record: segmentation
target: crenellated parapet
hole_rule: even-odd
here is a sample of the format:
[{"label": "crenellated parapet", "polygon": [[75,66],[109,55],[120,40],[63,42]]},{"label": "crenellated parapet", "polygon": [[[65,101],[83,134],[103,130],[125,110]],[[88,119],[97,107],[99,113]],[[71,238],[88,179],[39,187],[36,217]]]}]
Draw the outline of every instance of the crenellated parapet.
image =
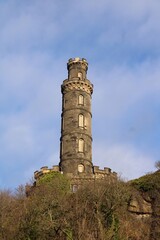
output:
[{"label": "crenellated parapet", "polygon": [[75,58],[70,58],[67,64],[67,69],[69,70],[76,65],[77,67],[77,63],[82,69],[83,67],[86,72],[88,69],[88,63],[86,59],[85,58],[81,58],[77,57]]},{"label": "crenellated parapet", "polygon": [[39,179],[46,174],[52,172],[60,172],[59,167],[60,166],[56,165],[51,168],[48,168],[48,166],[45,166],[41,167],[41,168],[38,172],[38,170],[34,172],[34,176],[35,180]]},{"label": "crenellated parapet", "polygon": [[[65,173],[66,176],[74,182],[74,178],[75,180],[77,179],[81,180],[86,179],[86,180],[88,179],[89,181],[97,179],[101,180],[102,179],[106,179],[106,178],[114,180],[117,179],[117,173],[112,171],[110,168],[105,167],[104,169],[100,169],[100,167],[98,166],[93,166],[93,174],[89,174],[87,177],[86,174],[82,172],[83,173],[79,173],[76,177],[73,173]],[[41,167],[39,171],[35,171],[34,173],[34,177],[36,181],[46,174],[53,172],[60,172],[61,174],[65,174],[64,173],[60,171],[60,169],[58,165],[56,165],[51,168],[48,168],[48,166],[45,166]]]},{"label": "crenellated parapet", "polygon": [[93,166],[93,172],[96,179],[103,179],[109,176],[110,177],[116,178],[117,180],[117,174],[116,172],[112,172],[110,168],[106,167],[103,168],[105,169],[100,169],[99,166]]}]

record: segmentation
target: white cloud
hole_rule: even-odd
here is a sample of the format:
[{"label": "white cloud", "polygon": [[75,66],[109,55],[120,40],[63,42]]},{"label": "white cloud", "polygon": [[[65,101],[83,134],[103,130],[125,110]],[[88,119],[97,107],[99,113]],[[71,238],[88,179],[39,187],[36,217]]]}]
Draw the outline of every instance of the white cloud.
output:
[{"label": "white cloud", "polygon": [[156,62],[152,62],[141,64],[137,67],[132,69],[126,66],[117,66],[112,68],[111,70],[107,69],[104,70],[100,69],[103,72],[96,74],[92,74],[95,82],[95,89],[93,97],[94,103],[94,110],[96,115],[100,114],[104,116],[106,113],[107,117],[120,117],[137,104],[137,109],[139,103],[151,96],[155,96],[155,95],[159,96],[160,86],[160,71],[159,73],[160,62],[158,61]]},{"label": "white cloud", "polygon": [[4,140],[5,146],[7,146],[8,151],[12,152],[12,154],[16,154],[18,153],[23,154],[29,151],[33,151],[35,146],[34,140],[33,133],[29,126],[23,125],[19,125],[17,126],[13,126],[10,128],[8,128],[4,135]]},{"label": "white cloud", "polygon": [[103,142],[97,144],[96,142],[95,147],[93,152],[93,156],[94,158],[93,163],[94,165],[98,165],[102,168],[105,167],[109,167],[114,171],[115,171],[123,177],[128,180],[135,178],[137,178],[153,170],[155,170],[154,167],[154,159],[150,156],[149,156],[137,149],[133,146],[129,144],[118,144],[107,146],[105,146]]},{"label": "white cloud", "polygon": [[41,43],[45,44],[49,41],[54,41],[58,34],[60,30],[57,25],[56,21],[53,21],[57,13],[57,8],[56,4],[52,3],[52,1],[32,1],[32,3],[26,3],[24,2],[20,4],[16,1],[12,2],[10,1],[3,4],[0,11],[1,19],[4,23],[1,27],[1,37],[0,41],[3,47],[2,50],[6,49],[7,50],[14,51],[13,48],[18,49],[24,50],[29,48],[39,46],[40,48]]}]

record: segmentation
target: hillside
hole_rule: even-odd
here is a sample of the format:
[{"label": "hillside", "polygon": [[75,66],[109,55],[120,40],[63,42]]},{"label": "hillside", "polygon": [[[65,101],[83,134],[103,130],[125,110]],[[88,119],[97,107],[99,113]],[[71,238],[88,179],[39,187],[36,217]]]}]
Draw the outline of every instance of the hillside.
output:
[{"label": "hillside", "polygon": [[119,180],[111,184],[104,181],[95,182],[94,184],[90,183],[86,184],[75,193],[70,192],[70,181],[60,174],[48,174],[41,179],[37,184],[37,186],[32,188],[30,195],[26,198],[25,188],[21,185],[13,195],[7,191],[1,191],[0,196],[0,239],[5,240],[49,240],[53,239],[70,240],[92,240],[96,239],[101,240],[149,240],[160,239],[160,171],[144,176],[128,183]]},{"label": "hillside", "polygon": [[[151,173],[137,179],[131,182],[131,185],[138,190],[140,194],[138,195],[142,197],[142,199],[137,206],[140,209],[137,209],[137,214],[142,214],[140,215],[146,216],[148,215],[151,221],[150,232],[150,239],[152,240],[156,240],[160,239],[160,170],[159,170],[154,173]],[[136,205],[135,207],[135,213],[136,211]],[[136,200],[136,197],[133,198]]]}]

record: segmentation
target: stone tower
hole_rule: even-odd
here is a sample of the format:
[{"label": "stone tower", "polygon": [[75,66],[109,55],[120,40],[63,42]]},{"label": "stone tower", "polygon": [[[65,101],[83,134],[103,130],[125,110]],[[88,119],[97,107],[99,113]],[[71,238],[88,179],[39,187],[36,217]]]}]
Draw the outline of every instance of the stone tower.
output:
[{"label": "stone tower", "polygon": [[89,175],[93,174],[92,155],[92,140],[91,121],[92,117],[91,108],[91,97],[93,90],[93,86],[87,78],[88,62],[83,58],[70,58],[67,64],[68,74],[68,79],[64,80],[61,86],[62,98],[61,128],[60,149],[60,162],[59,164],[61,172],[66,173],[73,176],[80,175]]},{"label": "stone tower", "polygon": [[92,181],[104,179],[111,182],[117,180],[117,175],[114,171],[113,173],[110,168],[106,167],[105,166],[103,170],[98,167],[100,166],[93,166],[92,161],[92,137],[91,122],[92,118],[91,107],[91,98],[93,91],[93,86],[87,78],[88,62],[83,58],[70,58],[67,64],[68,74],[68,78],[64,80],[61,86],[62,98],[61,130],[60,147],[60,160],[59,165],[55,165],[50,168],[46,166],[41,167],[41,169],[34,172],[34,176],[36,181],[46,174],[54,172],[58,172],[62,174],[66,175],[70,178],[71,182],[71,187],[73,191],[85,181]]}]

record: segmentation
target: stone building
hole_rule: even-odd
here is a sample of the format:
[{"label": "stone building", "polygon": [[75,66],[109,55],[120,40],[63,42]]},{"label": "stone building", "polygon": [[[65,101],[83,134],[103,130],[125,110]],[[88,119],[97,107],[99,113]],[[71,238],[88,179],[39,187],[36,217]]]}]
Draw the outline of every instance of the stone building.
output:
[{"label": "stone building", "polygon": [[117,174],[115,172],[111,172],[110,168],[106,167],[102,170],[97,166],[93,166],[92,159],[92,134],[91,123],[92,119],[91,102],[93,90],[93,85],[87,78],[88,62],[83,58],[70,58],[67,64],[68,74],[68,78],[64,80],[61,86],[62,98],[61,130],[60,147],[60,161],[58,166],[54,166],[50,169],[46,166],[41,168],[40,171],[36,171],[34,174],[35,179],[37,179],[43,175],[49,172],[60,172],[66,175],[70,178],[72,182],[74,187],[78,186],[81,182],[85,180],[89,181],[97,179],[103,179],[107,178],[107,180],[111,179],[112,180],[117,178]]}]

